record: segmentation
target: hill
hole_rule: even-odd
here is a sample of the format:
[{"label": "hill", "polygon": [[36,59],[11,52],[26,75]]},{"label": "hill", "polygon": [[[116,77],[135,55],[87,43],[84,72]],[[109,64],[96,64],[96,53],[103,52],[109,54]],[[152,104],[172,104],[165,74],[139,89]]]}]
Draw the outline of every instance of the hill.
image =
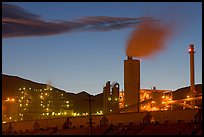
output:
[{"label": "hill", "polygon": [[[24,87],[35,89],[44,89],[46,86],[46,84],[39,83],[28,80],[15,76],[13,76],[2,74],[2,100],[6,100],[8,97],[13,98],[11,97],[16,97],[18,93],[18,89]],[[73,101],[75,111],[81,113],[85,112],[89,112],[89,106],[88,101],[85,101],[86,98],[87,100],[89,95],[87,92],[83,91],[77,94],[73,93],[66,92],[62,90],[52,87],[53,89],[59,92],[61,92],[65,94],[69,97],[69,100]],[[102,98],[103,94],[99,94],[94,96],[92,94],[90,98],[94,100],[94,103],[92,103],[92,112],[96,112],[100,110],[103,103],[102,101],[103,97]]]}]

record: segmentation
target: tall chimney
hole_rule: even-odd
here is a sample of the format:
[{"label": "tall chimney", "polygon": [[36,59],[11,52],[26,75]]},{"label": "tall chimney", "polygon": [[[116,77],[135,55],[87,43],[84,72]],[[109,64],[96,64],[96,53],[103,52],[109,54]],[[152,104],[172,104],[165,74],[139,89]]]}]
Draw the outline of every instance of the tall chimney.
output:
[{"label": "tall chimney", "polygon": [[[195,97],[195,86],[194,71],[194,52],[195,54],[194,49],[194,45],[192,44],[191,43],[189,47],[190,61],[190,95],[191,97]],[[192,105],[195,109],[195,100],[192,101]]]}]

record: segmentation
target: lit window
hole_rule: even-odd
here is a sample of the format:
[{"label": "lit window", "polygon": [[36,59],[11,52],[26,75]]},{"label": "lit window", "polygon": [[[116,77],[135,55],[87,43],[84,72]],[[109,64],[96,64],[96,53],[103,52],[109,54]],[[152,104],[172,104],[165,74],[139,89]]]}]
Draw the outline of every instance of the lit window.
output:
[{"label": "lit window", "polygon": [[52,91],[52,87],[50,90]]},{"label": "lit window", "polygon": [[66,103],[69,103],[69,101],[66,101]]},{"label": "lit window", "polygon": [[24,91],[26,88],[23,88]]}]

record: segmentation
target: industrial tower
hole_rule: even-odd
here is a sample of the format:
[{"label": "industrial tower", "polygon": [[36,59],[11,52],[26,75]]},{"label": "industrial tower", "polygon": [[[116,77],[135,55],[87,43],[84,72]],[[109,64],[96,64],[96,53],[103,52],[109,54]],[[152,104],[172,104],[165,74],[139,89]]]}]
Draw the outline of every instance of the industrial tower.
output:
[{"label": "industrial tower", "polygon": [[136,108],[133,110],[130,111],[139,112],[140,106],[140,60],[136,60],[129,56],[127,60],[124,60],[124,97],[125,107],[128,107],[132,105],[136,105]]}]

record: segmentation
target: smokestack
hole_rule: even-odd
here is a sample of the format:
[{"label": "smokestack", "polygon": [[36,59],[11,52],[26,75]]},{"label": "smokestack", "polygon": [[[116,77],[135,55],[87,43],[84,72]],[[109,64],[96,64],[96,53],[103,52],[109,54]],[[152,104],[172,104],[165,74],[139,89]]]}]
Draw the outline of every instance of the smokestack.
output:
[{"label": "smokestack", "polygon": [[[190,61],[190,93],[191,97],[195,97],[195,86],[194,71],[194,52],[195,54],[194,49],[194,45],[192,44],[191,43],[189,47]],[[194,101],[196,100],[192,101],[192,104],[195,109],[195,102]]]},{"label": "smokestack", "polygon": [[132,105],[136,105],[136,107],[131,110],[132,109],[127,110],[130,112],[139,112],[140,110],[140,60],[133,59],[132,57],[128,56],[126,61],[125,59],[124,62],[124,99],[125,107],[132,106]]}]

